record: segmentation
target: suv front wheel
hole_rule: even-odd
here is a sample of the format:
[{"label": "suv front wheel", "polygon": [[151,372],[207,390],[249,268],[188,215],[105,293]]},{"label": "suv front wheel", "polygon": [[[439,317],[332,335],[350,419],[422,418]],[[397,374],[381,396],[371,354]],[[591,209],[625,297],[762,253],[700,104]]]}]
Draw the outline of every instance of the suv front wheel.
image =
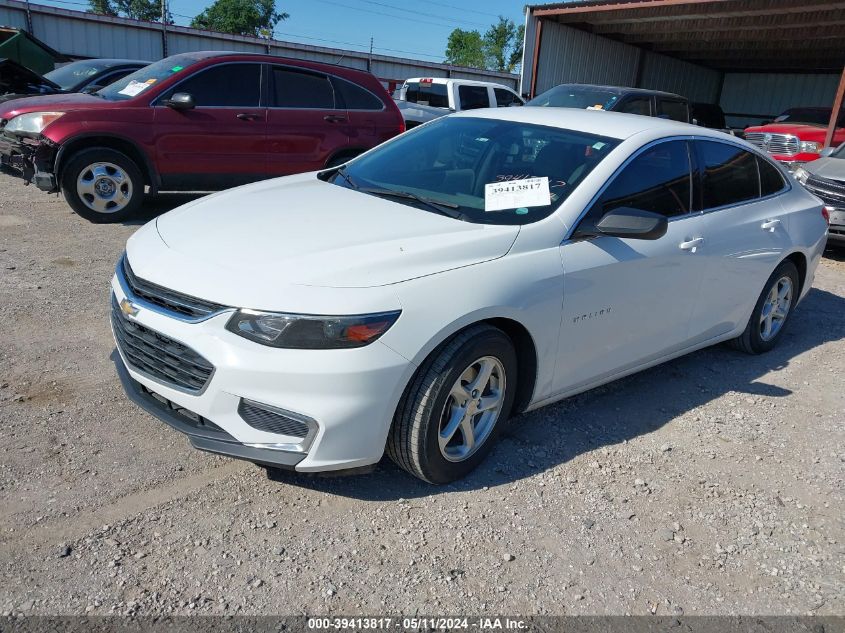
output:
[{"label": "suv front wheel", "polygon": [[71,157],[62,171],[61,188],[63,195],[74,211],[91,222],[100,223],[112,223],[121,222],[133,217],[140,207],[144,194],[144,181],[141,171],[134,161],[121,152],[107,148],[90,148],[81,151]]}]

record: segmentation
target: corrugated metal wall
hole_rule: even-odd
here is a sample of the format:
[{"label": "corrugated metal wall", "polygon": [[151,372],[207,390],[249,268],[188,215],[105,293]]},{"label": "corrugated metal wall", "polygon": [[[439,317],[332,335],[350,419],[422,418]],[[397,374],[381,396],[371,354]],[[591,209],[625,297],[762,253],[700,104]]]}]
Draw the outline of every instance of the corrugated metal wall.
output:
[{"label": "corrugated metal wall", "polygon": [[[415,76],[453,77],[494,82],[517,88],[519,77],[513,74],[451,66],[444,64],[380,55],[370,56],[363,52],[223,34],[172,26],[168,28],[167,54],[203,50],[222,50],[261,53],[265,52],[295,58],[337,64],[365,70],[370,60],[370,69],[377,77],[387,80],[401,80]],[[30,4],[33,24],[33,35],[58,51],[73,57],[123,57],[154,61],[163,57],[163,44],[161,26],[153,23],[90,14],[42,5]],[[17,0],[0,0],[0,25],[26,28],[26,4]]]},{"label": "corrugated metal wall", "polygon": [[[662,55],[644,51],[636,47],[551,21],[545,20],[542,27],[541,42],[537,69],[536,94],[562,83],[586,83],[641,87],[678,93],[696,101],[715,101],[718,95],[721,76],[719,72]],[[530,69],[527,78],[523,78],[523,90],[530,85]],[[526,62],[522,68],[530,68],[529,54],[526,52]],[[526,51],[535,44],[526,38]],[[639,64],[641,64],[639,83],[637,77]]]},{"label": "corrugated metal wall", "polygon": [[763,120],[772,118],[790,107],[805,106],[818,106],[831,107],[840,76],[833,74],[782,74],[760,73],[727,73],[725,76],[720,105],[726,113],[753,115],[759,116],[728,116],[728,124],[740,127],[756,124]]}]

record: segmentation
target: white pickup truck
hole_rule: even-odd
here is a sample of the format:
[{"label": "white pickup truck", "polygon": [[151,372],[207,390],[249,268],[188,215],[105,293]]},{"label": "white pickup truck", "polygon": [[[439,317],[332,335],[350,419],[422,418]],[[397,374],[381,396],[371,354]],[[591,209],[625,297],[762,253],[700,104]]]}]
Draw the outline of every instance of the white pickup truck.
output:
[{"label": "white pickup truck", "polygon": [[521,106],[525,102],[515,91],[503,85],[494,83],[459,79],[437,78],[410,78],[405,81],[400,90],[396,102],[405,120],[408,129],[453,112],[479,108]]}]

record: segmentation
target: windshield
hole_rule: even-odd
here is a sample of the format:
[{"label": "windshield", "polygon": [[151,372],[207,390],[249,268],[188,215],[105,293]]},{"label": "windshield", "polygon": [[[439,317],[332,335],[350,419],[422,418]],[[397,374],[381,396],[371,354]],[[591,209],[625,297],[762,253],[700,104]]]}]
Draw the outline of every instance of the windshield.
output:
[{"label": "windshield", "polygon": [[164,80],[177,73],[183,72],[187,68],[198,61],[206,57],[202,55],[188,53],[169,57],[149,65],[132,73],[100,90],[96,94],[108,100],[115,101],[125,100],[137,96],[157,83]]},{"label": "windshield", "polygon": [[49,72],[43,76],[59,86],[64,90],[72,91],[78,86],[86,82],[92,77],[100,73],[114,64],[100,60],[88,60],[71,63]]},{"label": "windshield", "polygon": [[611,110],[621,96],[611,91],[590,86],[568,85],[563,84],[553,88],[539,95],[525,104],[529,106],[562,107],[581,109],[598,109]]},{"label": "windshield", "polygon": [[532,223],[548,216],[565,200],[584,178],[620,142],[615,139],[569,130],[495,119],[460,117],[445,117],[407,133],[353,161],[339,171],[329,173],[328,180],[337,185],[357,189],[365,193],[474,223],[518,225]]},{"label": "windshield", "polygon": [[794,108],[786,111],[775,119],[774,122],[779,123],[785,122],[794,123],[800,123],[820,125],[826,125],[830,122],[831,109],[815,108]]}]

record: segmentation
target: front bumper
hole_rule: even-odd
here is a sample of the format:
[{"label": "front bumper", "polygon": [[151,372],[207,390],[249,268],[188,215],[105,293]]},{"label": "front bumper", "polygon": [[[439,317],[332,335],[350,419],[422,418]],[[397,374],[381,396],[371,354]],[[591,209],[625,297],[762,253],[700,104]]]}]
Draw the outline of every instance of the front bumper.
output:
[{"label": "front bumper", "polygon": [[19,176],[28,184],[33,183],[41,190],[51,193],[58,192],[58,183],[54,171],[57,147],[50,141],[42,137],[19,136],[0,132],[0,166],[3,170]]},{"label": "front bumper", "polygon": [[845,208],[835,208],[830,214],[830,224],[828,230],[828,244],[845,245]]},{"label": "front bumper", "polygon": [[[118,344],[122,367],[128,376],[123,385],[130,398],[155,416],[186,434],[196,448],[261,463],[290,468],[304,472],[351,469],[373,464],[381,459],[392,418],[404,388],[415,368],[410,362],[378,341],[363,348],[338,350],[301,350],[269,348],[244,339],[226,330],[225,325],[232,313],[231,309],[200,322],[189,322],[175,318],[147,304],[132,293],[119,273],[112,280],[112,291],[118,305],[125,297],[140,309],[127,319],[174,341],[188,346],[211,363],[215,369],[200,392],[189,393],[162,382],[134,366]],[[314,422],[315,429],[306,440],[257,428],[246,421],[241,413],[243,401],[259,403],[269,408],[289,412]],[[179,408],[183,408],[194,416],[211,422],[212,433],[198,433],[196,425],[187,427]]]}]

